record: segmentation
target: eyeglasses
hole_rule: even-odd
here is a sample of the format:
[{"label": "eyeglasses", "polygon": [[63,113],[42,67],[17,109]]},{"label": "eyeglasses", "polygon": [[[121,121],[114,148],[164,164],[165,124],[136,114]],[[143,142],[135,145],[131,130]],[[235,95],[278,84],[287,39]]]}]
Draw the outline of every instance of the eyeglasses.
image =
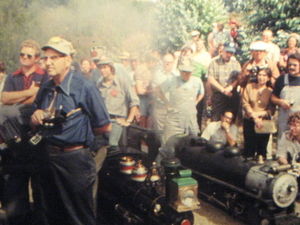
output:
[{"label": "eyeglasses", "polygon": [[25,57],[25,55],[28,59],[32,59],[34,56],[30,54],[22,53],[20,53],[20,57]]},{"label": "eyeglasses", "polygon": [[46,61],[48,61],[49,58],[51,61],[55,61],[60,58],[65,57],[64,55],[55,55],[53,56],[43,56],[41,59],[41,60]]}]

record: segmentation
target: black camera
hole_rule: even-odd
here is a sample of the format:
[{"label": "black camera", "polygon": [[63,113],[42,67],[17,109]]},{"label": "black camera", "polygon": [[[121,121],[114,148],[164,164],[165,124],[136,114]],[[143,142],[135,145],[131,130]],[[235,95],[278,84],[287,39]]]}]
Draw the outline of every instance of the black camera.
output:
[{"label": "black camera", "polygon": [[257,82],[257,75],[260,69],[258,66],[252,66],[252,67],[249,71],[250,75],[249,73],[249,82]]},{"label": "black camera", "polygon": [[67,115],[64,111],[60,109],[57,109],[53,112],[55,113],[50,113],[46,112],[45,119],[43,121],[43,126],[49,128],[54,127],[58,125],[61,125],[66,119]]},{"label": "black camera", "polygon": [[39,128],[37,132],[30,138],[29,143],[33,145],[37,145],[43,138],[45,132],[50,130],[51,129],[57,128],[57,127],[62,125],[62,123],[66,120],[67,116],[67,115],[64,111],[60,109],[56,109],[53,113],[49,112],[45,112],[45,117],[46,117],[43,121],[43,123]]},{"label": "black camera", "polygon": [[266,66],[253,66],[248,70],[249,72],[249,80],[250,84],[251,82],[253,83],[257,82],[257,76],[260,70],[266,69],[268,67]]}]

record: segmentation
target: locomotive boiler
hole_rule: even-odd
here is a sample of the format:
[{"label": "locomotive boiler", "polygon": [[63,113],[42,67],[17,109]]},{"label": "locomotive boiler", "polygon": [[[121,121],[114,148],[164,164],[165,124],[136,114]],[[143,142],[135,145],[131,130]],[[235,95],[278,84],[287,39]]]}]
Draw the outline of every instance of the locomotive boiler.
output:
[{"label": "locomotive boiler", "polygon": [[145,166],[148,159],[147,154],[140,152],[132,153],[132,152],[109,157],[106,159],[99,175],[100,185],[98,194],[99,206],[99,211],[104,219],[105,218],[107,224],[113,225],[193,225],[194,218],[191,210],[199,208],[197,192],[198,188],[196,180],[191,177],[191,171],[180,168],[179,160],[173,159],[165,161],[164,176],[158,167],[154,164],[150,167]]},{"label": "locomotive boiler", "polygon": [[274,161],[259,162],[253,161],[246,161],[239,153],[238,148],[221,148],[208,144],[205,140],[198,137],[185,136],[171,138],[169,146],[173,146],[176,156],[180,159],[183,166],[192,169],[194,178],[199,182],[199,196],[226,209],[235,216],[243,220],[248,224],[255,225],[280,224],[284,225],[293,224],[300,224],[300,220],[295,213],[295,202],[298,192],[298,186],[296,174],[298,174],[299,168],[293,165],[283,166],[279,165]]}]

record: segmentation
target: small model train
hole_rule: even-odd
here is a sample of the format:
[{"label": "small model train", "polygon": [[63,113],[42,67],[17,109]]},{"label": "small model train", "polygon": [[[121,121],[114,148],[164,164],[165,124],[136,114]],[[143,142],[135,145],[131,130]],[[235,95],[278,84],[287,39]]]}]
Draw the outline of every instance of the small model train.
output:
[{"label": "small model train", "polygon": [[[171,137],[169,146],[173,146],[175,155],[180,161],[183,167],[187,168],[192,170],[193,177],[198,181],[199,187],[198,191],[199,197],[225,209],[233,216],[242,220],[246,223],[252,225],[278,224],[287,225],[293,225],[300,224],[300,219],[295,212],[296,199],[299,191],[297,178],[299,173],[299,167],[296,165],[289,165],[283,166],[272,160],[263,162],[251,161],[244,159],[237,148],[227,148],[211,145],[205,140],[199,137],[191,136],[180,136]],[[150,151],[153,149],[152,144],[158,142],[153,140],[153,135],[149,135],[154,131],[132,127],[133,131],[128,133],[129,139],[135,137],[141,137],[148,146]],[[139,135],[133,134],[138,130],[141,134]]]},{"label": "small model train", "polygon": [[298,193],[298,188],[297,175],[299,170],[298,166],[288,165],[281,166],[275,161],[258,162],[256,161],[248,161],[243,158],[237,148],[217,148],[209,144],[204,140],[198,137],[185,136],[187,137],[175,137],[171,141],[174,143],[176,155],[181,161],[182,165],[193,170],[193,177],[199,182],[199,192],[200,196],[225,208],[233,215],[243,220],[248,224],[254,225],[269,224],[300,224],[300,220],[295,213],[295,203]]},{"label": "small model train", "polygon": [[[175,136],[170,139],[176,156],[162,161],[162,169],[153,163],[160,145],[159,138],[154,131],[134,126],[128,128],[127,139],[128,143],[120,154],[109,157],[105,160],[103,167],[99,174],[100,183],[99,194],[99,210],[110,225],[193,225],[194,221],[192,210],[199,208],[198,196],[226,209],[234,216],[243,220],[249,225],[265,225],[269,224],[280,225],[293,225],[300,224],[300,219],[295,212],[295,203],[299,191],[297,177],[300,169],[295,165],[282,166],[273,161],[258,162],[245,160],[240,154],[238,148],[218,148],[209,144],[202,138],[191,136]],[[11,125],[18,124],[11,120],[1,128],[0,134],[3,140],[7,144],[18,142],[18,129]],[[147,146],[146,152],[142,146]]]},{"label": "small model train", "polygon": [[149,169],[144,164],[147,159],[145,154],[140,153],[126,153],[107,158],[99,174],[100,180],[99,196],[98,197],[101,216],[105,218],[108,224],[121,225],[190,225],[194,224],[194,218],[191,210],[199,207],[197,192],[198,188],[197,181],[191,177],[191,171],[180,168],[179,162],[175,159],[166,160],[164,167],[164,177],[154,163]]}]

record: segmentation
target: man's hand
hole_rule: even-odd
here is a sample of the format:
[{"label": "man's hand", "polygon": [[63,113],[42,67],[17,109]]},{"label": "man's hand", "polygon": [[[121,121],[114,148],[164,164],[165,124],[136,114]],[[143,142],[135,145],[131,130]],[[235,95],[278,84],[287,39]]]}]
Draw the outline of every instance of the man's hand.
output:
[{"label": "man's hand", "polygon": [[129,123],[125,118],[117,118],[116,121],[119,125],[124,126],[126,127],[130,125],[130,121]]},{"label": "man's hand", "polygon": [[46,111],[42,110],[39,109],[35,111],[31,117],[31,123],[34,125],[42,125],[43,123],[44,118],[45,120],[45,112]]},{"label": "man's hand", "polygon": [[230,126],[230,124],[226,122],[222,122],[221,125],[222,128],[227,132],[229,132]]},{"label": "man's hand", "polygon": [[290,109],[292,105],[291,106],[290,102],[286,101],[288,100],[281,99],[279,106],[286,110],[289,110]]},{"label": "man's hand", "polygon": [[284,165],[288,164],[288,161],[285,157],[281,156],[280,156],[277,161],[278,161],[279,164]]},{"label": "man's hand", "polygon": [[39,87],[36,83],[36,82],[33,81],[31,85],[28,90],[31,94],[31,96],[32,96],[36,95],[39,89]]},{"label": "man's hand", "polygon": [[230,85],[226,87],[225,87],[222,93],[227,96],[230,97],[234,94],[232,94],[233,87]]},{"label": "man's hand", "polygon": [[256,117],[254,120],[256,128],[257,127],[258,128],[262,128],[263,126],[262,119],[260,117]]},{"label": "man's hand", "polygon": [[141,118],[140,110],[138,109],[137,109],[135,114],[134,117],[137,122],[139,122]]}]

